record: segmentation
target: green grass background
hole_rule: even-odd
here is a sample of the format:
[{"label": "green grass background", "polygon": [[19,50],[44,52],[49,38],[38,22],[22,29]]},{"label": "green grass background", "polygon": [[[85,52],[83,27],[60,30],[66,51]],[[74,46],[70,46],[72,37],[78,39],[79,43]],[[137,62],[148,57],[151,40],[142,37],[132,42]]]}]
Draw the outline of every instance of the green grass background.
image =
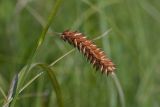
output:
[{"label": "green grass background", "polygon": [[[50,64],[73,48],[71,46],[64,42],[52,32],[62,32],[67,29],[76,30],[83,33],[90,39],[92,39],[99,36],[110,29],[111,29],[108,35],[94,42],[103,50],[104,50],[117,66],[116,74],[124,92],[126,107],[160,107],[160,34],[160,0],[63,0],[61,5],[47,33],[43,44],[37,51],[35,56],[31,62],[31,64],[40,63]],[[31,50],[36,46],[36,42],[48,20],[48,17],[55,3],[55,0],[0,0],[0,86],[1,90],[0,97],[0,106],[4,105],[4,97],[2,94],[3,91],[7,97],[12,79],[16,73],[19,73],[22,68],[27,64],[28,59],[30,59]],[[112,79],[111,76],[102,75],[99,71],[97,73],[83,56],[76,50],[56,63],[55,65],[51,67],[55,72],[61,90],[64,103],[64,107],[120,107],[120,97]],[[15,105],[15,107],[58,107],[54,90],[47,75],[44,73],[34,81],[19,95]],[[24,83],[25,84],[37,75],[43,69],[35,68],[29,72]]]}]

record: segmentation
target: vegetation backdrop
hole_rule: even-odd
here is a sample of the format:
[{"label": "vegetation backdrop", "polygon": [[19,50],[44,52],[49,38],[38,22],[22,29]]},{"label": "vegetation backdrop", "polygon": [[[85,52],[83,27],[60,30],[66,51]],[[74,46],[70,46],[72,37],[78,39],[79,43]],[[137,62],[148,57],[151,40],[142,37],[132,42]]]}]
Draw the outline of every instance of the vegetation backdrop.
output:
[{"label": "vegetation backdrop", "polygon": [[[114,107],[159,107],[160,105],[160,34],[160,0],[61,0],[0,0],[0,106],[10,103],[10,106],[15,107],[67,107]],[[72,32],[76,30],[83,33],[90,39],[100,37],[98,40],[94,41],[113,61],[116,65],[117,68],[115,73],[122,92],[120,92],[111,75],[107,76],[95,71],[92,66],[87,62],[85,57],[76,50],[70,53],[55,63],[55,61],[71,50],[73,47],[61,40],[55,32],[60,33],[69,28]],[[18,79],[13,79],[16,74],[19,74]],[[48,73],[54,72],[54,76]],[[47,32],[47,22],[49,27]],[[33,65],[37,66],[31,69]],[[22,84],[18,86],[17,84]]]}]

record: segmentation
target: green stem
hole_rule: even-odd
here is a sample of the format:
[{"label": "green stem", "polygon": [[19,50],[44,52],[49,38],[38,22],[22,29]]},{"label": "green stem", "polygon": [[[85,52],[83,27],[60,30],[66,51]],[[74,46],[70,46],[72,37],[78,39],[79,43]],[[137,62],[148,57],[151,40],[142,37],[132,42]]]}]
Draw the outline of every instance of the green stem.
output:
[{"label": "green stem", "polygon": [[125,100],[124,93],[122,89],[121,85],[115,73],[111,73],[113,74],[111,75],[113,80],[114,80],[115,85],[118,91],[118,92],[120,99],[121,107],[125,107]]},{"label": "green stem", "polygon": [[16,94],[14,98],[13,99],[12,104],[11,102],[11,107],[14,107],[16,102],[16,100],[18,96],[18,92],[20,88],[23,84],[26,78],[28,73],[31,66],[31,64],[33,60],[36,55],[37,51],[44,41],[45,37],[50,25],[51,25],[52,22],[55,17],[56,14],[61,4],[62,0],[57,0],[55,4],[55,6],[53,6],[52,10],[48,18],[47,24],[46,25],[42,31],[41,34],[36,43],[36,45],[34,45],[33,49],[30,55],[29,54],[29,58],[26,69],[25,70],[25,71],[21,77],[21,81],[19,81],[18,87],[18,91],[17,89]]}]

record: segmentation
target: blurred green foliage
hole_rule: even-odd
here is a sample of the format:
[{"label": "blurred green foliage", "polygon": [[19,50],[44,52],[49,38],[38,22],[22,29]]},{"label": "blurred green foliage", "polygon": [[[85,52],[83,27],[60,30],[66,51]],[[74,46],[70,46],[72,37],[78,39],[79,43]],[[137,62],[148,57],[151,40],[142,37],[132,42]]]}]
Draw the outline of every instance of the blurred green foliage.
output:
[{"label": "blurred green foliage", "polygon": [[[160,57],[160,1],[158,0],[63,0],[59,11],[46,36],[44,44],[38,51],[33,63],[40,62],[50,64],[58,58],[68,52],[72,47],[68,44],[64,42],[57,36],[55,36],[53,32],[62,32],[67,29],[76,30],[82,32],[90,39],[92,39],[102,34],[107,30],[112,29],[108,36],[107,36],[94,42],[104,50],[117,66],[116,73],[122,86],[124,92],[126,103],[126,107],[159,107],[160,105]],[[29,55],[44,26],[47,22],[47,18],[55,2],[54,0],[0,0],[0,87],[7,95],[13,76],[17,73],[25,66],[27,61],[28,61]],[[61,88],[65,107],[120,107],[120,98],[111,78],[100,74],[99,72],[96,72],[80,53],[76,50],[54,65],[53,68]],[[47,77],[44,73],[35,81],[31,85],[27,87],[25,91],[21,93],[15,107],[50,107],[57,105],[54,91],[52,91],[52,87]],[[36,75],[40,69],[37,68],[28,74],[26,82]],[[0,92],[0,107],[3,103],[4,99]]]}]

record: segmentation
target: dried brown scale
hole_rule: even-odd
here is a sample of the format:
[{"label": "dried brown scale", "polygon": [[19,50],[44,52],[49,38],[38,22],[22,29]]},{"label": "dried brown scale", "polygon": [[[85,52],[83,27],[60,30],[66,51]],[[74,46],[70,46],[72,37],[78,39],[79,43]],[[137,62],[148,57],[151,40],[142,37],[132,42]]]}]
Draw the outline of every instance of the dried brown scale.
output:
[{"label": "dried brown scale", "polygon": [[86,37],[81,34],[82,33],[76,32],[72,32],[67,30],[62,33],[61,37],[64,41],[68,41],[68,43],[69,43],[75,47],[86,56],[90,63],[92,63],[93,67],[95,67],[97,71],[99,68],[102,73],[106,73],[108,75],[110,73],[114,72],[115,68],[115,66],[110,59],[106,57],[105,53],[98,48],[97,47],[91,40],[87,40]]}]

